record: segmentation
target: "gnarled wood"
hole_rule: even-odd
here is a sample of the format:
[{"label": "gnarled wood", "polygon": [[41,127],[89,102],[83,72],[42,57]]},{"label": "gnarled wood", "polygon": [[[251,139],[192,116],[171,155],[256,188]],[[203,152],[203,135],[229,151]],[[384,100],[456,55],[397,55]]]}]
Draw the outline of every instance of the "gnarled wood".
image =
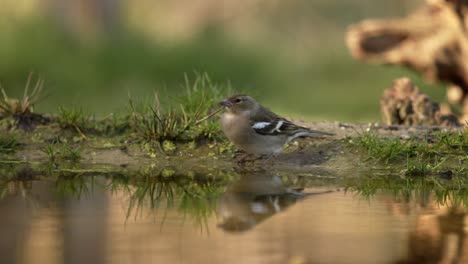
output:
[{"label": "gnarled wood", "polygon": [[450,103],[463,104],[463,113],[459,121],[468,120],[468,22],[466,18],[468,11],[468,0],[427,0],[425,5],[406,18],[382,20],[366,20],[349,28],[346,39],[348,47],[355,58],[362,61],[407,66],[421,73],[429,80],[449,82],[452,86],[456,86],[458,90],[448,90]]},{"label": "gnarled wood", "polygon": [[391,87],[385,90],[383,95],[381,98],[381,110],[383,123],[386,125],[431,125],[454,126],[460,125],[454,115],[445,115],[441,112],[439,104],[436,103],[430,100],[428,96],[420,92],[418,88],[407,78],[402,78],[395,80]]}]

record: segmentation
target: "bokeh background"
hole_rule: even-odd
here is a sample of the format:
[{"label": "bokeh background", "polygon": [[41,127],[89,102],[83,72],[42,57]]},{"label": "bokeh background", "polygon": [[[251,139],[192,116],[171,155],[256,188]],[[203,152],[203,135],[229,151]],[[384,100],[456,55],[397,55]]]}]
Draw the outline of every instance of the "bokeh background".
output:
[{"label": "bokeh background", "polygon": [[345,46],[344,37],[348,26],[365,18],[398,17],[407,14],[422,4],[422,0],[221,0],[73,0],[0,0],[0,83],[10,96],[21,96],[29,72],[33,71],[44,79],[48,97],[37,106],[36,111],[55,112],[59,106],[75,105],[100,115],[126,110],[128,94],[138,98],[149,97],[156,90],[164,101],[183,91],[184,74],[193,79],[196,73],[207,73],[215,83],[229,83],[233,89],[251,93],[263,103],[288,117],[300,117],[311,121],[332,120],[363,122],[379,120],[379,97],[396,77],[409,76],[427,93],[437,101],[444,100],[444,90],[441,84],[427,84],[416,73],[397,67],[363,64],[352,59]]}]

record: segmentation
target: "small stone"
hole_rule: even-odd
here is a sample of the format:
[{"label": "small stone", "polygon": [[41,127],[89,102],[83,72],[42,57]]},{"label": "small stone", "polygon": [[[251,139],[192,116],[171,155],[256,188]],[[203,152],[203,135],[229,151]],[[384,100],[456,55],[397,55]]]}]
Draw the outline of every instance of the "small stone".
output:
[{"label": "small stone", "polygon": [[439,175],[440,178],[448,180],[451,180],[453,176],[453,172],[451,170],[447,170],[447,171],[440,172]]},{"label": "small stone", "polygon": [[408,134],[402,134],[400,137],[400,138],[406,140],[408,140],[412,137]]}]

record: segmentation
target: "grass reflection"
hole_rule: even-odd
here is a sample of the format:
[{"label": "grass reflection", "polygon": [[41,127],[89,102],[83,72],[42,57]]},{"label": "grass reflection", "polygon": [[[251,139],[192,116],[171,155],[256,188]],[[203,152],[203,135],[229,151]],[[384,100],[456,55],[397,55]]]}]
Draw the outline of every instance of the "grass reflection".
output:
[{"label": "grass reflection", "polygon": [[366,176],[347,179],[345,185],[347,191],[355,192],[364,198],[371,199],[375,195],[381,193],[391,194],[394,198],[405,202],[414,201],[423,204],[432,198],[437,205],[456,206],[468,206],[468,185],[464,176],[456,176],[450,179],[445,179],[439,176],[423,177],[398,177],[394,175],[385,176],[379,175],[377,176]]},{"label": "grass reflection", "polygon": [[132,178],[130,185],[116,186],[113,181],[110,188],[123,191],[128,195],[129,199],[127,211],[127,219],[133,216],[134,218],[141,217],[144,211],[148,209],[156,213],[159,209],[163,209],[163,222],[168,209],[175,208],[185,216],[187,216],[194,221],[195,225],[203,229],[207,230],[207,220],[215,211],[217,198],[223,191],[230,177],[212,177],[194,174],[175,174],[168,176],[165,170],[155,174],[147,174],[141,173]]},{"label": "grass reflection", "polygon": [[78,200],[84,198],[91,197],[96,184],[96,177],[92,176],[84,176],[77,174],[78,175],[66,176],[62,175],[58,176],[55,182],[55,192],[59,198],[73,198]]}]

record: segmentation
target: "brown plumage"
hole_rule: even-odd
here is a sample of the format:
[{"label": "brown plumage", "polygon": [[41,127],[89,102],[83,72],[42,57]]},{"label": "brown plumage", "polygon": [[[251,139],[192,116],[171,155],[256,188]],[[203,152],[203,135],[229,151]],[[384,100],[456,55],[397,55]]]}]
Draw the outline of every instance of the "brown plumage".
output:
[{"label": "brown plumage", "polygon": [[248,153],[264,155],[271,155],[280,152],[284,144],[296,138],[305,136],[318,135],[334,135],[329,133],[313,130],[297,125],[262,106],[251,97],[246,95],[233,95],[219,103],[228,110],[221,116],[221,122],[222,130],[230,141],[239,148]]}]

